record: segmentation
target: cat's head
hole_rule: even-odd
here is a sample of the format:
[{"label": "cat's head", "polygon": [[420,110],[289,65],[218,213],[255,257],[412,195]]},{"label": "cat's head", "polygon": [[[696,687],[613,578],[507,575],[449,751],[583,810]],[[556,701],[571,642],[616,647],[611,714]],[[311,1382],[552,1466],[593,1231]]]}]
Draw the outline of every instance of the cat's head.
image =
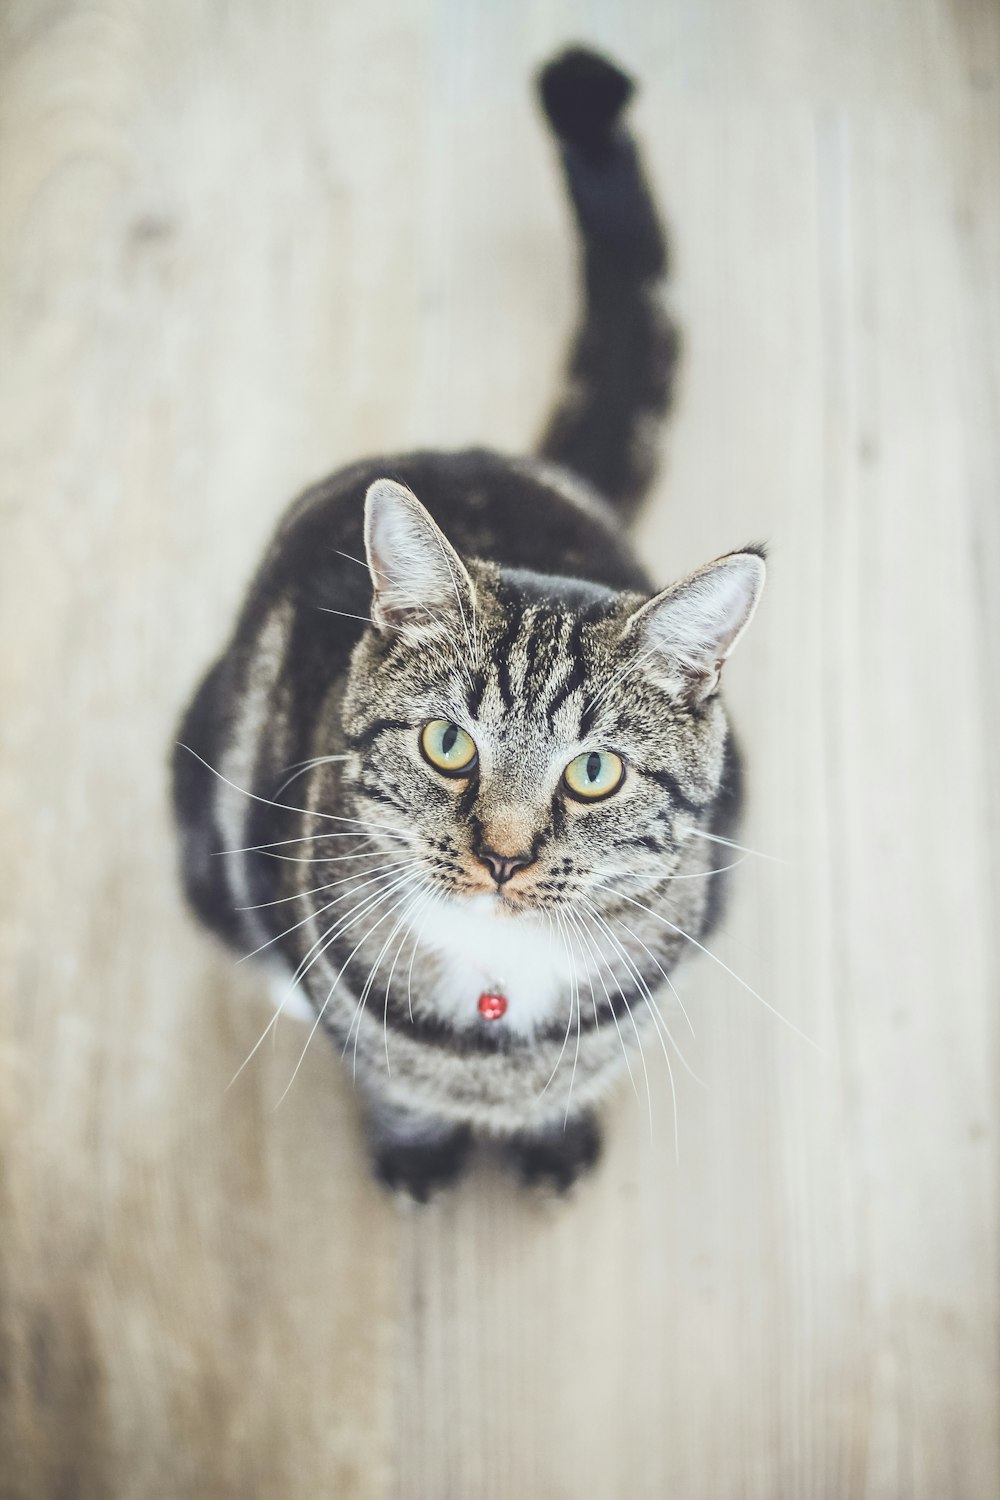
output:
[{"label": "cat's head", "polygon": [[717,690],[722,667],[754,612],[766,574],[761,552],[752,549],[729,554],[651,598],[576,581],[549,579],[460,558],[419,500],[400,484],[382,479],[369,488],[366,504],[366,550],[373,583],[372,624],[355,650],[344,706],[344,727],[352,753],[342,783],[358,815],[397,833],[431,885],[455,897],[491,897],[500,912],[552,910],[599,885],[647,871],[652,880],[676,867],[688,828],[706,821],[722,787],[728,730]]}]

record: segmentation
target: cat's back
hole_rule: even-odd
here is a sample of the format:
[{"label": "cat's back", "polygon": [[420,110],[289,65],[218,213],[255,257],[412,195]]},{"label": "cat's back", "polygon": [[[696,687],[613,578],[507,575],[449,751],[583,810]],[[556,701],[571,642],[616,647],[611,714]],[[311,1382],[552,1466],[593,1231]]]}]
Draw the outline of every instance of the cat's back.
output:
[{"label": "cat's back", "polygon": [[647,591],[650,581],[636,559],[619,518],[592,489],[568,471],[539,460],[510,458],[484,448],[454,453],[418,452],[368,460],[337,472],[306,491],[287,511],[265,556],[252,594],[259,606],[290,597],[297,603],[367,615],[372,589],[364,568],[364,496],[376,479],[391,478],[406,486],[421,500],[461,555],[556,578],[581,579],[610,589]]}]

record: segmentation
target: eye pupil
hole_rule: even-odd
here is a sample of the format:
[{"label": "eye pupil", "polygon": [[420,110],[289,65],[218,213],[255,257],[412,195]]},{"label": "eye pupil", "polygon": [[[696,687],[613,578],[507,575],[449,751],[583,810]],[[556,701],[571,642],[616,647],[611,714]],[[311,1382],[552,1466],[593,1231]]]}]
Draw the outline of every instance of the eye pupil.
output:
[{"label": "eye pupil", "polygon": [[477,763],[478,755],[475,743],[469,733],[452,720],[438,719],[425,724],[419,735],[419,749],[425,760],[440,773],[447,776],[465,776],[471,774]]},{"label": "eye pupil", "polygon": [[625,780],[625,767],[621,758],[616,752],[591,750],[582,752],[567,765],[563,774],[563,783],[570,794],[583,801],[597,802],[610,796],[619,790]]}]

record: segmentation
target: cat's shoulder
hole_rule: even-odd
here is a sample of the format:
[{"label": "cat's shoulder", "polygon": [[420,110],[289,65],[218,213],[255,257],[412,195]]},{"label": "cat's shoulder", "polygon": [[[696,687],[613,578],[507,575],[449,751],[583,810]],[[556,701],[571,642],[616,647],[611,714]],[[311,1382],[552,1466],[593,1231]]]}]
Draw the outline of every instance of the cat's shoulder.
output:
[{"label": "cat's shoulder", "polygon": [[485,447],[452,452],[426,451],[376,456],[335,472],[300,494],[280,521],[261,572],[292,582],[333,566],[339,574],[364,557],[363,523],[364,497],[371,484],[382,478],[394,479],[417,496],[460,554],[494,562],[504,567],[585,578],[612,588],[645,590],[649,583],[613,510],[587,482],[560,466],[544,460],[511,457]]}]

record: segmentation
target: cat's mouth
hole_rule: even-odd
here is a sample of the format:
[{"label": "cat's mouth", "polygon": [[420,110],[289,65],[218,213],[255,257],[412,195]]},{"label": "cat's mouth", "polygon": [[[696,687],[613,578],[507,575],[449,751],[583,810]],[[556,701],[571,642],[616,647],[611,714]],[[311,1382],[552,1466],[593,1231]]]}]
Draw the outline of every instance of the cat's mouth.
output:
[{"label": "cat's mouth", "polygon": [[536,910],[536,903],[530,891],[511,890],[508,885],[485,884],[470,886],[463,894],[463,904],[481,914],[525,915]]}]

